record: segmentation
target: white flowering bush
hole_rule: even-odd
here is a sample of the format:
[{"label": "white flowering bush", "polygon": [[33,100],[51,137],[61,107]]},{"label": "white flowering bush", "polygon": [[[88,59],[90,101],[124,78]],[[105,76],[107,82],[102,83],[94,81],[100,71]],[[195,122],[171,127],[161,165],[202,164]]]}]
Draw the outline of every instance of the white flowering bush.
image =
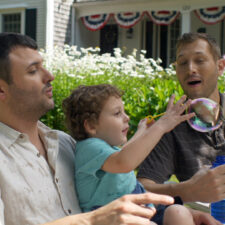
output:
[{"label": "white flowering bush", "polygon": [[175,93],[178,99],[183,93],[181,88],[176,79],[175,72],[172,65],[165,69],[160,66],[161,60],[156,60],[145,57],[146,51],[142,50],[138,55],[136,49],[133,50],[132,54],[125,57],[121,48],[114,48],[114,56],[107,54],[100,54],[100,48],[81,48],[79,51],[76,46],[71,46],[65,45],[64,48],[55,47],[53,52],[42,50],[40,52],[45,60],[45,65],[55,76],[53,83],[53,88],[55,104],[55,108],[42,118],[42,121],[52,128],[66,130],[64,126],[64,117],[61,104],[63,99],[68,96],[73,89],[80,85],[90,85],[102,83],[109,83],[115,85],[119,88],[124,91],[123,99],[127,113],[130,116],[131,134],[135,131],[139,120],[150,114],[153,115],[163,112],[166,108],[167,102],[170,96]]}]

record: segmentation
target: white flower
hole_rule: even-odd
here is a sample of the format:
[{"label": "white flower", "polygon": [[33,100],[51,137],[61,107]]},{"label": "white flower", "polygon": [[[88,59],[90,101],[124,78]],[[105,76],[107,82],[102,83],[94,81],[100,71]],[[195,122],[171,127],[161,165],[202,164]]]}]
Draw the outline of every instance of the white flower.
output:
[{"label": "white flower", "polygon": [[163,76],[161,72],[164,71],[168,74],[174,75],[175,72],[172,66],[165,69],[160,66],[161,59],[154,60],[153,58],[145,58],[146,50],[141,50],[139,56],[137,54],[137,49],[133,49],[132,55],[122,56],[123,51],[119,48],[114,48],[114,57],[109,53],[107,53],[100,55],[100,47],[93,48],[93,47],[86,48],[82,48],[78,49],[77,46],[72,46],[66,45],[63,47],[55,46],[53,51],[41,49],[40,53],[43,57],[46,66],[52,73],[61,74],[69,74],[67,75],[82,79],[89,74],[94,76],[107,74],[113,76],[124,76],[128,75],[134,77],[138,77],[140,78],[147,77],[152,80],[157,75],[161,77]]},{"label": "white flower", "polygon": [[141,54],[145,55],[147,52],[146,50],[141,50]]}]

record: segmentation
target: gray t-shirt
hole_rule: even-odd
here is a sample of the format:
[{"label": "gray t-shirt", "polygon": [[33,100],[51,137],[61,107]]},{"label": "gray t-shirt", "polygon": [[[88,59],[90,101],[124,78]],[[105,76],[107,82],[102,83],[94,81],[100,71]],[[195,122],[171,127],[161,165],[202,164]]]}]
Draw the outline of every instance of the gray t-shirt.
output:
[{"label": "gray t-shirt", "polygon": [[[224,133],[225,123],[217,130],[204,133],[197,131],[190,127],[187,122],[183,122],[170,132],[164,135],[160,141],[153,150],[139,167],[138,176],[140,178],[147,178],[152,180],[158,183],[162,183],[170,178],[172,174],[176,175],[179,181],[184,181],[190,178],[201,168],[205,165],[211,166],[217,155],[221,154],[225,154],[225,144]],[[220,93],[221,103],[222,106],[225,110],[225,95]]]}]

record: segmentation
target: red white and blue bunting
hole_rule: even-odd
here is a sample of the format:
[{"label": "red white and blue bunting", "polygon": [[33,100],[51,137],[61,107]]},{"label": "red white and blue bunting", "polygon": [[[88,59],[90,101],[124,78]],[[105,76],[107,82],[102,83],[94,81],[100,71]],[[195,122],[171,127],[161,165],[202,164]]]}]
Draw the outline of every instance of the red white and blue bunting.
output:
[{"label": "red white and blue bunting", "polygon": [[[147,13],[147,14],[152,21],[158,25],[169,25],[175,21],[180,14],[180,12],[176,11],[171,11],[164,10],[160,11],[146,11],[141,13],[139,12],[129,12],[113,14],[103,14],[87,16],[81,18],[84,24],[88,29],[92,31],[96,31],[101,29],[106,25],[112,15],[117,23],[120,26],[124,28],[130,28],[140,21],[145,13]],[[203,22],[207,24],[214,24],[219,22],[224,19],[225,19],[225,6],[223,7],[216,7],[203,9],[195,10],[195,13],[199,19]]]},{"label": "red white and blue bunting", "polygon": [[165,10],[161,11],[153,11],[147,12],[148,15],[152,21],[158,25],[169,25],[174,22],[179,15],[180,13],[176,11],[168,11]]},{"label": "red white and blue bunting", "polygon": [[225,18],[225,7],[212,7],[214,8],[210,8],[195,10],[195,12],[196,16],[203,22],[207,24],[214,24],[219,22]]},{"label": "red white and blue bunting", "polygon": [[88,29],[92,31],[96,31],[102,29],[106,24],[110,18],[111,16],[111,14],[97,14],[99,15],[94,15],[82,17],[82,21],[86,27]]},{"label": "red white and blue bunting", "polygon": [[117,24],[124,28],[130,28],[140,21],[144,13],[136,12],[125,12],[127,13],[122,13],[114,14],[114,18]]}]

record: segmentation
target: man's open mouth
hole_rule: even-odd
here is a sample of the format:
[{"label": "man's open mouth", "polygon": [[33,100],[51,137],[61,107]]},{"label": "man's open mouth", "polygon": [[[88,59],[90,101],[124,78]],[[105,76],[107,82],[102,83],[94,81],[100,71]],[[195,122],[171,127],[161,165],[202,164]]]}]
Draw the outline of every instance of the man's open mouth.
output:
[{"label": "man's open mouth", "polygon": [[189,80],[188,85],[196,85],[201,83],[201,80],[195,80],[194,81],[190,81]]}]

